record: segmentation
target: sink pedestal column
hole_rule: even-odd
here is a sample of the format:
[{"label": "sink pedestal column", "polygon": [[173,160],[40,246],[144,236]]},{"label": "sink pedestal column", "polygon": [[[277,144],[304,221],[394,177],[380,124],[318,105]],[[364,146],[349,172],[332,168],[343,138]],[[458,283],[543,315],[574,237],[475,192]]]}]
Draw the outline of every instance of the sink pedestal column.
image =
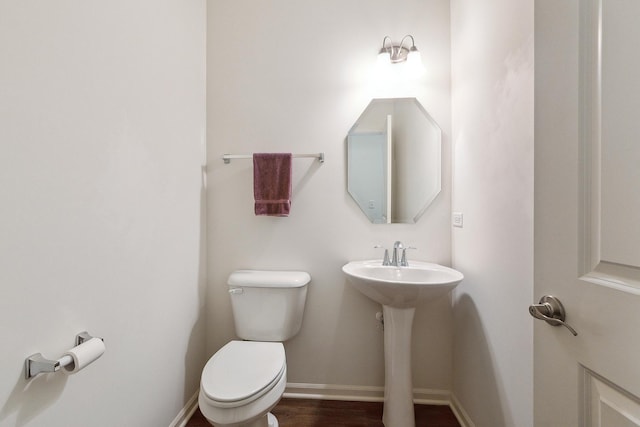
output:
[{"label": "sink pedestal column", "polygon": [[411,350],[412,324],[416,308],[396,308],[383,305],[384,329],[385,382],[383,420],[385,427],[415,427],[415,421],[413,401]]}]

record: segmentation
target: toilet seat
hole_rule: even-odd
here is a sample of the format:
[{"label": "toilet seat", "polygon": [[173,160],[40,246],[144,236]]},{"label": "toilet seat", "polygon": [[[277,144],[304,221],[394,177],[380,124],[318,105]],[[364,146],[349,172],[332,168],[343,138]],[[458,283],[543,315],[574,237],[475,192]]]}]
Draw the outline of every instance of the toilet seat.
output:
[{"label": "toilet seat", "polygon": [[286,371],[286,361],[283,343],[275,342],[231,341],[214,354],[205,366],[201,379],[201,389],[210,405],[222,408],[230,408],[242,406],[254,401],[270,391],[280,380]]}]

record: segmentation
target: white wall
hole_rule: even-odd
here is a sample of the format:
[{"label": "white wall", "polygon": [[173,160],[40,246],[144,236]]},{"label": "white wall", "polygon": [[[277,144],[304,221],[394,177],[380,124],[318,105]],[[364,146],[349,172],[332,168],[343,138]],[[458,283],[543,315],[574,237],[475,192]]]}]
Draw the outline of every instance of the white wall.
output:
[{"label": "white wall", "polygon": [[[348,285],[340,267],[350,260],[382,257],[381,251],[372,249],[375,244],[392,245],[396,239],[420,248],[409,257],[450,265],[450,63],[449,0],[444,0],[358,1],[329,0],[320,5],[292,0],[270,1],[215,0],[208,3],[208,264],[208,354],[212,354],[234,335],[226,283],[229,273],[238,268],[269,269],[302,269],[312,275],[303,327],[299,335],[286,343],[289,382],[357,386],[383,386],[382,332],[374,317],[381,308]],[[346,192],[346,134],[372,98],[416,96],[443,129],[443,191],[417,224],[372,225]],[[292,211],[288,218],[255,217],[253,213],[252,161],[239,159],[226,166],[219,158],[223,153],[249,153],[262,151],[303,153],[324,151],[327,159],[323,165],[310,159],[294,159]],[[445,297],[431,307],[418,309],[414,327],[414,383],[415,387],[451,390],[451,341],[452,329],[450,301]],[[395,76],[381,82],[373,74],[378,50],[385,34],[397,41],[407,33],[413,34],[428,71],[417,81]]]},{"label": "white wall", "polygon": [[533,323],[526,309],[533,297],[533,0],[488,0],[482,1],[452,0],[452,86],[454,158],[452,211],[464,212],[464,227],[453,231],[453,250],[454,266],[465,274],[465,279],[455,292],[454,310],[455,326],[454,351],[454,395],[477,427],[532,426],[532,357]]},{"label": "white wall", "polygon": [[[3,0],[0,4],[0,169],[0,323],[0,426],[168,426],[197,388],[204,357],[203,307],[204,303],[203,190],[201,172],[204,154],[205,90],[205,1],[63,1],[46,2]],[[54,359],[72,346],[75,334],[85,329],[105,339],[107,350],[103,357],[76,375],[49,374],[27,381],[23,378],[23,360],[36,351]]]}]

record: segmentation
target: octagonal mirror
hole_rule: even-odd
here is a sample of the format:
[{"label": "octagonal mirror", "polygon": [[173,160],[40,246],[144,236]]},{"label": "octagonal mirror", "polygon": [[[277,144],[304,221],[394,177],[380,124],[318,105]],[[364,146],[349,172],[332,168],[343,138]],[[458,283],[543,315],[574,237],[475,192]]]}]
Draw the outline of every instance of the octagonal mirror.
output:
[{"label": "octagonal mirror", "polygon": [[394,98],[392,99],[373,99],[349,131],[347,138],[348,192],[372,223],[414,223],[419,219],[441,190],[441,130],[435,121],[415,98]]}]

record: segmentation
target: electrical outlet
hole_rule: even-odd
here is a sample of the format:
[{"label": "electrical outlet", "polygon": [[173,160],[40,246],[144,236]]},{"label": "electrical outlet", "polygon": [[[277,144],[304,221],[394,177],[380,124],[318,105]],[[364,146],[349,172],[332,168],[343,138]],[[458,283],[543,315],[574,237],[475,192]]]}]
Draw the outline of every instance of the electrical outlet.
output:
[{"label": "electrical outlet", "polygon": [[463,214],[460,212],[453,212],[452,215],[452,225],[455,227],[463,228]]}]

